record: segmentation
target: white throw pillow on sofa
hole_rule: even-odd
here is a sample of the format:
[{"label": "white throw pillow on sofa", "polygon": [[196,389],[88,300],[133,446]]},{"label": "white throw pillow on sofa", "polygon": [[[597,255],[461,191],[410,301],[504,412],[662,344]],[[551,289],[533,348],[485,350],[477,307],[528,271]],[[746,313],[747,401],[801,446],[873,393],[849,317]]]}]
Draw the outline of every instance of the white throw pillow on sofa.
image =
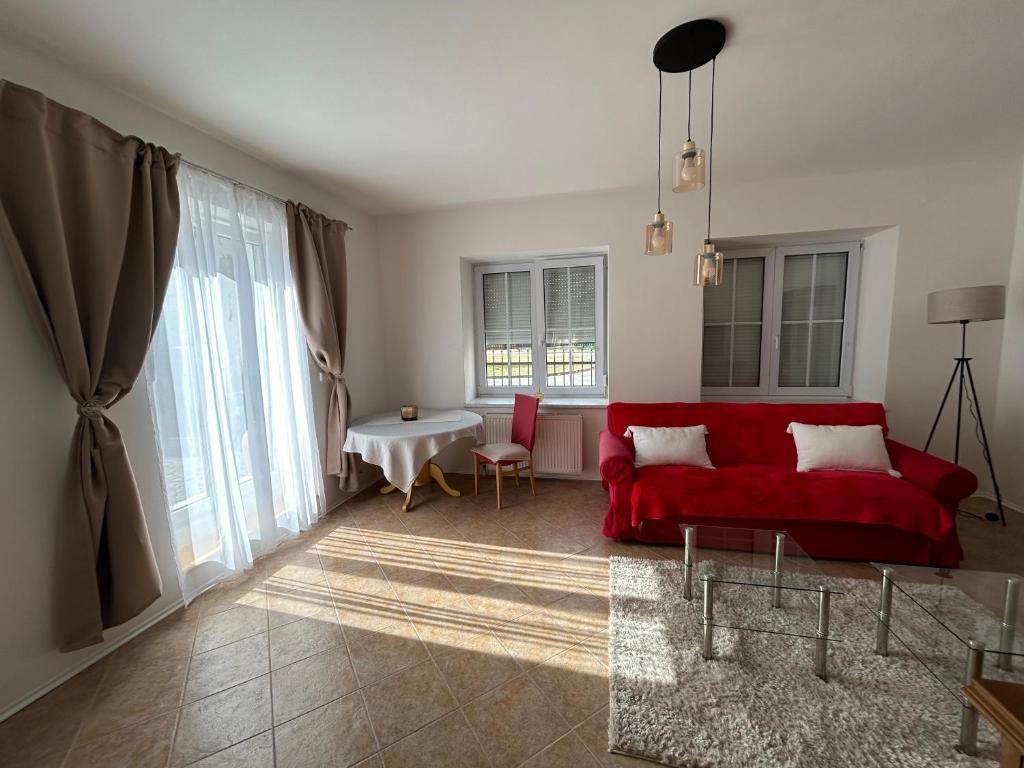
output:
[{"label": "white throw pillow on sofa", "polygon": [[885,444],[881,425],[852,426],[842,425],[810,425],[792,422],[786,431],[794,436],[797,454],[797,471],[834,470],[885,472],[895,477],[901,477],[900,473],[892,469],[890,460]]},{"label": "white throw pillow on sofa", "polygon": [[635,450],[635,467],[641,467],[655,465],[678,465],[693,466],[714,469],[707,453],[705,436],[708,432],[704,425],[687,427],[649,427],[629,426],[623,436],[633,438]]}]

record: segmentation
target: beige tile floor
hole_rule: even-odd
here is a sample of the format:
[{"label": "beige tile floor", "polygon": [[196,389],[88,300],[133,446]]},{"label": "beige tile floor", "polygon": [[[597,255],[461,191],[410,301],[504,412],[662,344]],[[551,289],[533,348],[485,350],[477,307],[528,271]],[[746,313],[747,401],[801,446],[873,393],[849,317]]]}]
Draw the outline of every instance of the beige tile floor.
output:
[{"label": "beige tile floor", "polygon": [[[442,766],[512,768],[650,765],[607,753],[607,556],[616,552],[650,557],[677,556],[679,550],[612,543],[599,534],[606,498],[598,483],[540,480],[536,499],[513,487],[507,508],[497,512],[490,480],[482,496],[454,499],[428,489],[412,513],[399,512],[400,498],[367,492],[340,508],[303,537],[263,560],[247,577],[218,587],[0,725],[0,766],[42,768],[116,767],[289,768]],[[1024,523],[1005,529],[965,519],[961,522],[968,553],[965,567],[998,569],[1024,549]],[[837,575],[872,575],[864,564],[830,564]],[[456,476],[454,484],[468,490],[472,480]]]}]

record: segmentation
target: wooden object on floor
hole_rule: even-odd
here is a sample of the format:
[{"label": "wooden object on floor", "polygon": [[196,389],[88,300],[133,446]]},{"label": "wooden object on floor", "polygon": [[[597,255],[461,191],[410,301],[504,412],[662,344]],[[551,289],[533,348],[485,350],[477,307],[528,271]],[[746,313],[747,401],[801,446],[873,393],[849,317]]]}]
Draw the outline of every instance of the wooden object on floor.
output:
[{"label": "wooden object on floor", "polygon": [[1024,684],[1020,684],[982,678],[978,678],[962,689],[964,695],[982,716],[986,718],[1000,734],[1001,742],[1000,768],[1024,768]]}]

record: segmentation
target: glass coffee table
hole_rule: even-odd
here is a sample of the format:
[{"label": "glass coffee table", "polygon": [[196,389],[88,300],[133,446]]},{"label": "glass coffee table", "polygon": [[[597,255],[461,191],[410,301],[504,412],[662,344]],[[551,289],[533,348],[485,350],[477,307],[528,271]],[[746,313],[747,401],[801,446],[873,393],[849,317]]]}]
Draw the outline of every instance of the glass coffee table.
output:
[{"label": "glass coffee table", "polygon": [[890,635],[895,638],[955,697],[962,707],[958,750],[970,755],[977,753],[978,713],[962,693],[962,688],[978,677],[1011,679],[1014,669],[1024,667],[1024,613],[1019,610],[1022,578],[1016,574],[872,563],[882,576],[876,623],[876,654],[888,656]]},{"label": "glass coffee table", "polygon": [[841,640],[830,621],[832,598],[844,596],[836,579],[826,575],[793,538],[782,531],[711,526],[679,525],[684,537],[684,599],[693,600],[698,593],[703,604],[701,623],[703,627],[702,655],[705,660],[714,659],[714,633],[716,628],[768,633],[814,640],[814,673],[827,681],[828,643]]}]

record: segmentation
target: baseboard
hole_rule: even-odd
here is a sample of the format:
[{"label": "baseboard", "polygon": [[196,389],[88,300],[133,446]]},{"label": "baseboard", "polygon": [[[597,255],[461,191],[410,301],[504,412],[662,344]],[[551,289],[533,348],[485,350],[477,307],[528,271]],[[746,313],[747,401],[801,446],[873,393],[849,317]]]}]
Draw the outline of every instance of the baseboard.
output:
[{"label": "baseboard", "polygon": [[582,473],[573,475],[563,474],[543,474],[537,473],[535,477],[539,480],[544,479],[558,479],[567,480],[590,481],[598,481],[601,479],[599,475],[595,473],[582,472]]},{"label": "baseboard", "polygon": [[[1017,504],[1009,501],[1004,497],[1002,501],[1004,509],[1020,514],[1024,514],[1024,505]],[[996,498],[993,493],[985,492],[978,492],[972,495],[992,502],[996,502]]]},{"label": "baseboard", "polygon": [[53,690],[79,673],[113,652],[157,623],[184,606],[184,600],[180,598],[163,610],[141,623],[123,636],[112,642],[68,671],[61,674],[24,696],[0,714],[0,724],[7,719]]}]

